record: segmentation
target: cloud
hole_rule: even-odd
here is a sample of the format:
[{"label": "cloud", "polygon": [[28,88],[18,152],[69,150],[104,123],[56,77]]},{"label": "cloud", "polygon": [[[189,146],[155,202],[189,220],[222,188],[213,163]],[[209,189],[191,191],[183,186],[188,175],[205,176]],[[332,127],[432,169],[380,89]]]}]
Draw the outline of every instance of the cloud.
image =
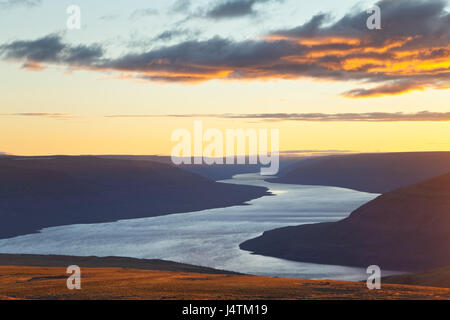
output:
[{"label": "cloud", "polygon": [[136,33],[131,34],[129,39],[124,42],[125,46],[128,48],[135,48],[141,50],[141,51],[146,50],[150,47],[154,47],[158,43],[166,43],[179,41],[184,39],[185,40],[198,38],[202,31],[184,28],[178,28],[174,27],[176,28],[166,30],[157,34],[153,36],[140,36]]},{"label": "cloud", "polygon": [[[206,17],[213,19],[222,19],[237,18],[256,14],[254,7],[256,4],[269,2],[272,0],[223,0],[214,5],[211,9],[206,12]],[[276,1],[281,1],[279,0],[273,0]]]},{"label": "cloud", "polygon": [[161,33],[154,38],[154,40],[170,40],[180,35],[185,34],[186,31],[184,30],[168,30]]},{"label": "cloud", "polygon": [[60,35],[49,35],[38,40],[28,41],[16,41],[6,44],[0,46],[0,56],[6,60],[20,60],[24,61],[24,67],[30,64],[53,63],[65,64],[71,66],[77,66],[81,65],[86,66],[96,61],[103,56],[103,50],[101,46],[97,45],[92,45],[88,46],[84,45],[72,46],[63,43]]},{"label": "cloud", "polygon": [[75,117],[74,115],[59,113],[14,113],[10,114],[0,114],[0,116],[11,116],[30,117],[49,118],[55,119],[62,120],[70,119]]},{"label": "cloud", "polygon": [[175,39],[175,38],[184,37],[192,38],[197,36],[201,33],[198,31],[194,31],[186,29],[174,29],[172,30],[167,30],[159,34],[152,39],[154,41],[169,41]]},{"label": "cloud", "polygon": [[[3,59],[37,63],[43,65],[52,63],[99,71],[114,71],[135,78],[151,81],[197,83],[216,79],[242,81],[250,80],[295,79],[307,78],[336,81],[351,81],[359,83],[358,87],[341,94],[349,98],[364,98],[400,94],[415,90],[424,90],[429,88],[450,89],[450,15],[446,10],[446,2],[442,0],[410,0],[406,1],[385,0],[378,2],[382,13],[382,30],[368,30],[366,26],[367,12],[353,11],[336,21],[331,21],[327,14],[319,14],[300,26],[271,32],[262,39],[239,41],[217,37],[206,40],[189,40],[139,53],[129,52],[113,59],[104,57],[104,51],[99,45],[75,47],[64,43],[59,36],[52,35],[33,41],[17,41],[0,46],[0,54]],[[160,39],[174,39],[178,31],[168,31],[159,35]],[[236,11],[229,9],[228,14],[249,12],[242,9]],[[223,6],[234,1],[220,2]]]},{"label": "cloud", "polygon": [[31,116],[48,117],[55,117],[68,116],[70,115],[58,113],[16,113],[13,115],[24,116]]},{"label": "cloud", "polygon": [[284,0],[215,0],[206,8],[197,8],[197,10],[193,12],[189,12],[191,8],[191,1],[187,0],[177,0],[170,8],[170,13],[188,13],[188,17],[186,19],[203,18],[214,20],[230,19],[239,18],[247,16],[254,16],[258,13],[255,7],[260,4],[271,2],[281,2]]},{"label": "cloud", "polygon": [[33,61],[29,61],[31,62],[25,62],[22,66],[22,68],[28,71],[34,72],[35,71],[41,71],[45,69],[45,67],[38,63]]},{"label": "cloud", "polygon": [[144,9],[139,9],[132,12],[129,18],[131,20],[136,20],[144,17],[153,16],[158,14],[158,11],[154,9],[148,8]]},{"label": "cloud", "polygon": [[255,13],[253,7],[257,0],[229,0],[220,3],[207,12],[206,16],[210,18],[216,19],[231,18],[235,18],[253,14]]},{"label": "cloud", "polygon": [[181,118],[208,118],[231,119],[241,119],[267,121],[296,121],[319,122],[402,122],[434,121],[432,122],[450,121],[450,112],[438,112],[423,111],[415,113],[408,113],[398,112],[392,113],[382,112],[360,113],[339,113],[335,114],[317,113],[275,113],[253,114],[189,114],[167,115],[108,115],[107,118],[154,118],[158,117]]},{"label": "cloud", "polygon": [[264,76],[260,72],[268,74],[270,70],[254,70],[257,64],[263,67],[282,58],[286,54],[295,54],[302,47],[286,41],[281,41],[276,43],[261,41],[252,41],[236,42],[226,39],[216,37],[205,41],[188,41],[178,44],[138,54],[129,54],[104,64],[104,68],[129,72],[136,72],[144,79],[160,81],[181,82],[199,82],[214,79],[241,79],[258,78]]},{"label": "cloud", "polygon": [[389,95],[399,93],[404,93],[409,91],[420,90],[424,90],[424,85],[420,81],[418,82],[412,80],[410,81],[402,81],[394,82],[384,85],[378,86],[374,88],[368,89],[364,89],[360,88],[358,89],[354,89],[344,93],[343,95],[348,97],[357,98],[371,97]]},{"label": "cloud", "polygon": [[309,156],[322,156],[329,155],[344,154],[355,153],[355,151],[347,150],[286,150],[284,151],[280,151],[281,156],[282,155],[293,155],[300,156],[298,155]]},{"label": "cloud", "polygon": [[186,13],[189,9],[191,5],[191,1],[189,0],[176,0],[172,5],[170,11],[174,13]]},{"label": "cloud", "polygon": [[38,6],[42,4],[42,0],[3,0],[5,1],[0,1],[0,8],[3,9],[8,9],[16,7],[24,6],[25,7],[34,7]]},{"label": "cloud", "polygon": [[348,153],[353,152],[355,151],[347,150],[311,150],[305,149],[307,150],[290,150],[280,151],[280,153],[285,154],[290,154],[307,153]]},{"label": "cloud", "polygon": [[353,79],[361,79],[368,83],[383,83],[371,88],[359,88],[343,93],[347,97],[372,97],[397,94],[432,87],[440,89],[449,87],[450,67],[449,57],[450,53],[450,15],[445,9],[447,1],[441,0],[422,1],[418,0],[406,1],[385,0],[377,3],[381,9],[383,30],[369,31],[363,27],[368,17],[364,12],[349,14],[331,25],[323,26],[329,19],[328,14],[320,14],[314,17],[307,23],[292,29],[280,30],[272,33],[268,38],[275,39],[287,39],[300,42],[310,47],[310,51],[307,57],[309,62],[325,66],[329,69],[338,71],[342,73],[342,78]]}]

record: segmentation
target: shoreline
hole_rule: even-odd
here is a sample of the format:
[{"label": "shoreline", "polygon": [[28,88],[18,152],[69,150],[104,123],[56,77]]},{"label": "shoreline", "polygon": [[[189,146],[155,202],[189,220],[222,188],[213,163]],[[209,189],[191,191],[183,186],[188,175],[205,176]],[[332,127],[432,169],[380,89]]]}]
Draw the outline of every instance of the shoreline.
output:
[{"label": "shoreline", "polygon": [[[45,226],[37,230],[32,231],[28,232],[19,233],[9,236],[4,237],[0,235],[0,240],[4,240],[13,239],[18,237],[36,234],[40,234],[42,230],[51,228],[55,228],[76,225],[89,225],[96,224],[113,223],[123,221],[141,219],[151,218],[164,216],[184,214],[204,211],[208,210],[221,209],[242,206],[249,206],[248,202],[269,196],[274,196],[268,188],[259,187],[255,187],[250,185],[242,185],[236,184],[238,187],[241,186],[260,189],[260,194],[256,195],[252,195],[252,197],[247,200],[238,200],[235,202],[230,201],[230,203],[226,205],[201,208],[196,208],[185,211],[183,210],[168,213],[164,213],[147,216],[128,218],[119,218],[115,220],[107,219],[103,221],[89,222],[76,222],[58,225],[53,225]],[[217,182],[215,183],[226,185],[234,185],[234,184],[222,182]]]},{"label": "shoreline", "polygon": [[145,270],[183,272],[190,272],[210,274],[240,274],[235,272],[188,264],[158,259],[141,259],[128,257],[112,256],[105,257],[93,256],[81,256],[59,255],[50,254],[46,255],[36,254],[18,254],[0,253],[0,266],[16,266],[39,267],[66,267],[70,265],[77,265],[81,267],[92,268],[127,268]]}]

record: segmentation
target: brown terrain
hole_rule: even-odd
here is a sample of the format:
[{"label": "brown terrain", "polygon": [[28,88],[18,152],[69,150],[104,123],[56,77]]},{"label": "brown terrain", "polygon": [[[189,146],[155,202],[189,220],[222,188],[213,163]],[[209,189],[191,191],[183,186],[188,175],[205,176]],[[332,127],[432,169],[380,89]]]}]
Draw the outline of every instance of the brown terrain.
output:
[{"label": "brown terrain", "polygon": [[48,267],[1,266],[0,271],[0,299],[120,299],[173,300],[191,299],[200,300],[224,300],[287,299],[291,300],[304,299],[444,299],[450,299],[450,289],[397,285],[391,284],[382,286],[382,290],[368,290],[364,283],[332,281],[320,281],[223,274],[206,274],[119,268],[83,268],[81,276],[81,290],[68,290],[66,286],[66,280],[68,276],[65,272],[65,268]]},{"label": "brown terrain", "polygon": [[[1,255],[0,264],[0,299],[122,299],[175,300],[189,299],[202,300],[259,300],[278,299],[289,300],[312,299],[434,299],[450,299],[450,289],[388,284],[383,284],[381,290],[368,290],[363,282],[321,281],[264,277],[234,274],[208,268],[198,267],[158,260],[144,260],[123,258],[71,257],[20,255]],[[69,262],[81,263],[81,290],[68,290],[66,284],[66,267],[50,266]],[[98,267],[104,259],[106,266],[125,265],[136,267]],[[8,265],[15,262],[26,264],[21,266]],[[35,265],[49,265],[49,266],[28,266]],[[89,264],[92,267],[82,267]]]}]

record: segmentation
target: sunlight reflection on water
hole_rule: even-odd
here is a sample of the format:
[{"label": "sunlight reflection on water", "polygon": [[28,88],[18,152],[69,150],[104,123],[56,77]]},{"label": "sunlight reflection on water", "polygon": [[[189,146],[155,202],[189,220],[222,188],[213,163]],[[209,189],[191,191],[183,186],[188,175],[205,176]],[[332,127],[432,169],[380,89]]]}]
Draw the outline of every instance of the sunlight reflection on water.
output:
[{"label": "sunlight reflection on water", "polygon": [[306,186],[266,183],[258,174],[244,174],[225,181],[229,183],[244,184],[268,187],[274,195],[264,197],[248,202],[249,205],[207,210],[195,212],[140,219],[126,220],[110,223],[56,227],[43,229],[41,233],[22,236],[10,239],[0,240],[0,252],[7,253],[59,254],[85,256],[91,255],[102,256],[124,256],[128,257],[162,259],[258,275],[315,279],[358,280],[367,278],[365,270],[361,268],[295,262],[252,254],[239,249],[239,244],[246,240],[260,235],[264,231],[285,226],[340,220],[362,204],[373,199],[377,195],[339,188],[316,186]]}]

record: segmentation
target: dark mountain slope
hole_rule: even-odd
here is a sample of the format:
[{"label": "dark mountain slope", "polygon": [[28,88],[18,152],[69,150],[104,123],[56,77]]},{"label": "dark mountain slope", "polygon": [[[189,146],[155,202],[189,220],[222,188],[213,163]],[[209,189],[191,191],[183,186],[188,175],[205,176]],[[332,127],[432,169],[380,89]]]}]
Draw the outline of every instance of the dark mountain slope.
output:
[{"label": "dark mountain slope", "polygon": [[397,284],[401,284],[417,286],[436,287],[446,288],[450,288],[450,267],[443,267],[422,272],[409,274],[395,275],[382,278],[382,283]]},{"label": "dark mountain slope", "polygon": [[278,229],[266,232],[260,237],[241,243],[241,249],[255,252],[261,254],[299,261],[366,267],[373,264],[379,265],[382,269],[407,270],[423,270],[450,265],[450,173],[412,186],[398,189],[394,191],[383,195],[364,205],[355,211],[347,218],[339,222],[305,225]]},{"label": "dark mountain slope", "polygon": [[205,267],[179,263],[175,262],[156,259],[142,259],[112,256],[108,257],[84,256],[41,255],[23,254],[0,254],[0,266],[24,266],[47,267],[59,267],[66,268],[71,265],[76,265],[82,268],[129,268],[145,270],[152,270],[176,272],[190,272],[212,274],[239,274],[237,273]]},{"label": "dark mountain slope", "polygon": [[372,193],[384,193],[450,172],[450,152],[414,152],[412,153],[389,153],[340,155],[306,159],[301,161],[290,169],[282,172],[279,178],[266,180],[272,182],[311,185],[320,185],[342,187]]},{"label": "dark mountain slope", "polygon": [[[261,164],[249,164],[248,158],[245,164],[215,164],[211,165],[203,164],[182,164],[177,167],[189,172],[199,175],[211,180],[217,181],[230,179],[235,175],[253,173],[260,173],[261,168]],[[172,163],[171,156],[144,156],[122,155],[104,155],[98,157],[104,158],[130,160],[149,160],[157,162],[162,162],[168,164]],[[279,165],[280,172],[282,172],[292,165],[298,162],[299,158],[294,156],[285,156],[281,155]]]},{"label": "dark mountain slope", "polygon": [[215,182],[167,164],[149,161],[118,160],[86,157],[22,158],[0,158],[0,239],[33,232],[45,227],[81,223],[111,222],[120,219],[140,218],[242,204],[247,201],[268,194],[265,188],[224,184]]}]

